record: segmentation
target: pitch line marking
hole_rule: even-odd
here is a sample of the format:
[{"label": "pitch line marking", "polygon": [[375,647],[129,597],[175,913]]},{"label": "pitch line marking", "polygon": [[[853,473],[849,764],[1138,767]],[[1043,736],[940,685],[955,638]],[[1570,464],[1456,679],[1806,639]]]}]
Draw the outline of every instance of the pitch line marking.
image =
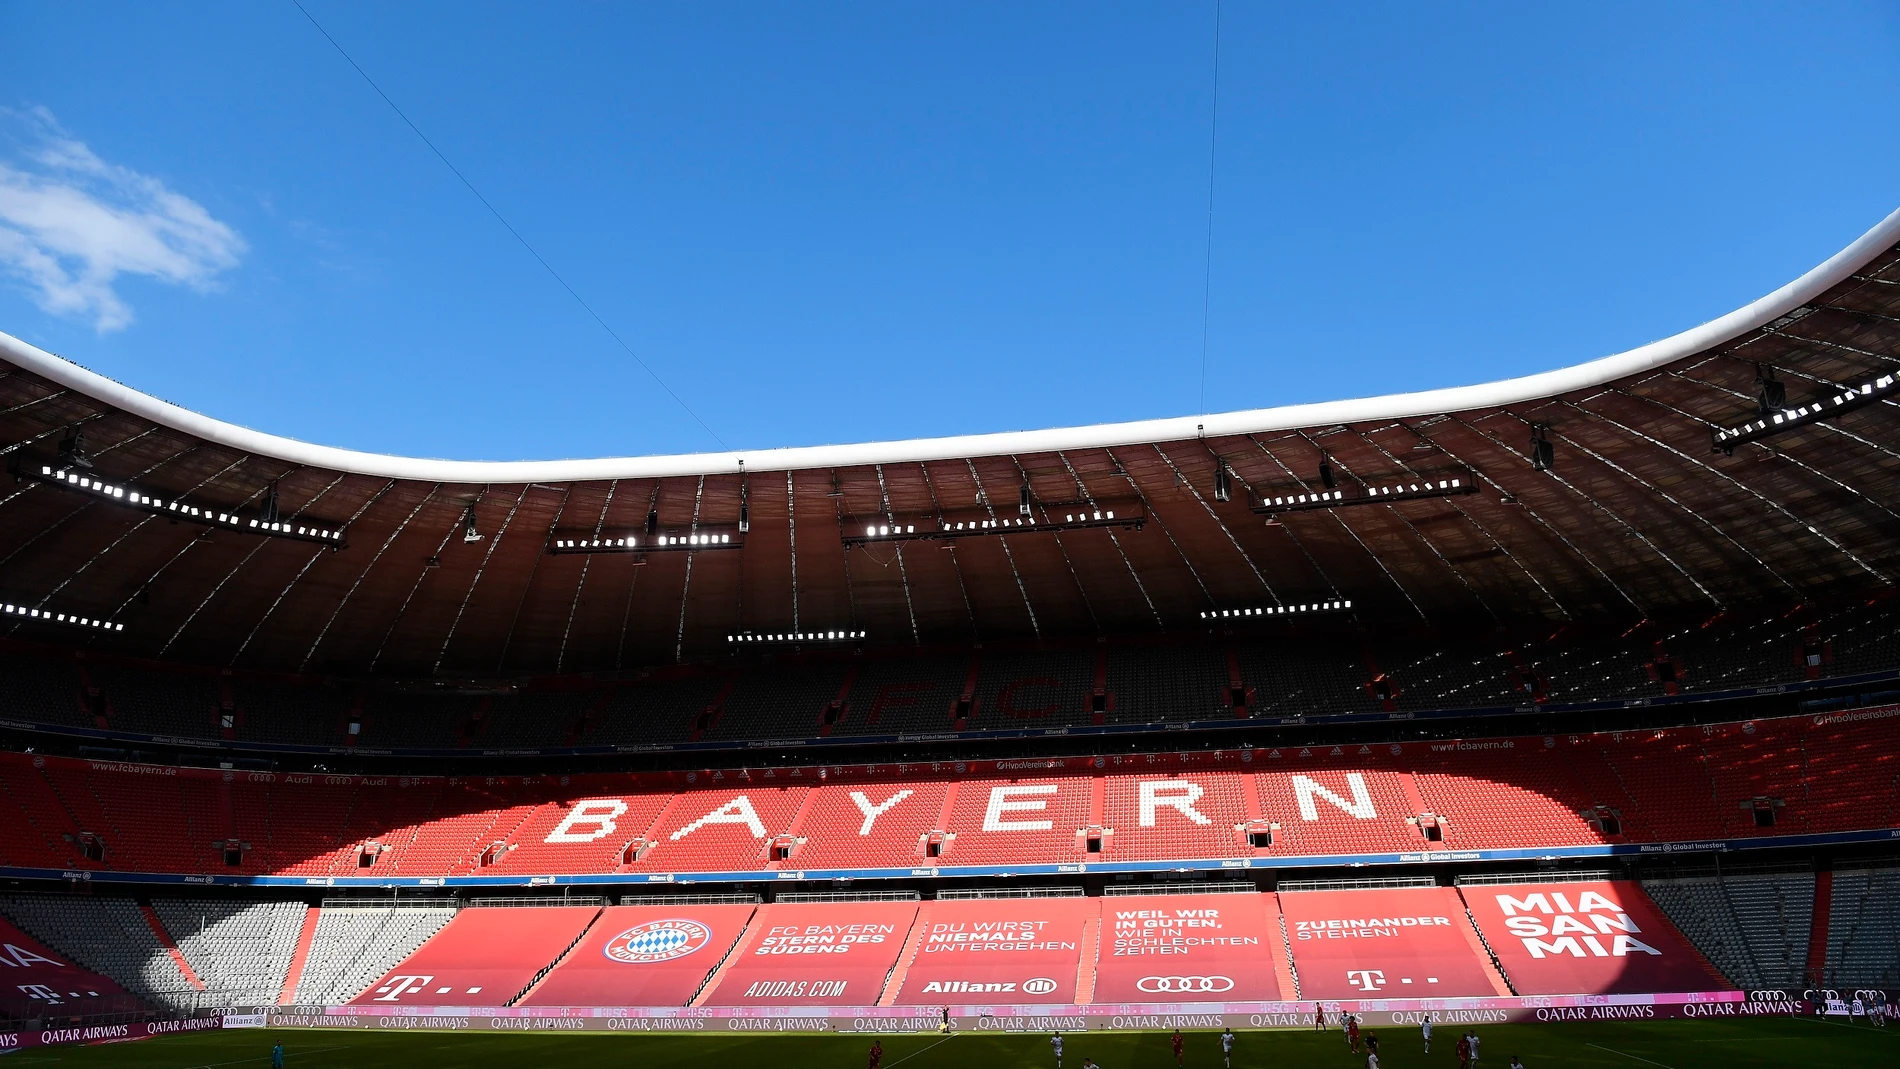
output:
[{"label": "pitch line marking", "polygon": [[[202,1063],[189,1069],[211,1069],[215,1067],[252,1062],[259,1060],[255,1057],[212,1063]],[[287,1051],[285,1055],[287,1059],[293,1057],[310,1055],[332,1051],[347,1049],[345,1045],[305,1051],[299,1051],[294,1053]]]},{"label": "pitch line marking", "polygon": [[920,1055],[955,1038],[958,1033],[954,1033],[928,1046],[894,1061],[890,1063],[891,1068],[903,1062]]},{"label": "pitch line marking", "polygon": [[1661,1069],[1674,1069],[1671,1066],[1632,1054],[1593,1043],[1588,1043],[1586,1045],[1611,1053],[1661,1067]]}]

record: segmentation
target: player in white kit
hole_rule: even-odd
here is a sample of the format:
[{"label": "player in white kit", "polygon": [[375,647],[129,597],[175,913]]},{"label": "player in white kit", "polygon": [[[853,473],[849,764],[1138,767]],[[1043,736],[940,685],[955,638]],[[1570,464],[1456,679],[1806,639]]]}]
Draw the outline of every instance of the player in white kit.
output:
[{"label": "player in white kit", "polygon": [[1052,1035],[1050,1042],[1054,1054],[1056,1069],[1062,1069],[1062,1063],[1064,1040],[1060,1033],[1058,1032]]},{"label": "player in white kit", "polygon": [[1231,1056],[1235,1040],[1235,1036],[1230,1027],[1222,1033],[1221,1042],[1226,1069],[1232,1069]]},{"label": "player in white kit", "polygon": [[1433,1022],[1431,1013],[1425,1013],[1420,1024],[1423,1041],[1424,1052],[1429,1054],[1430,1050],[1433,1030]]}]

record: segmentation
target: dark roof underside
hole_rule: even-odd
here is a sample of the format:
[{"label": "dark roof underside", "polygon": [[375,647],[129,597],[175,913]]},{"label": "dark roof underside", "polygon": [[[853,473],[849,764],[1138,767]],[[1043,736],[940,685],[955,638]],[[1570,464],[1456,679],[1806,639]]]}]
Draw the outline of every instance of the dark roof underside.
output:
[{"label": "dark roof underside", "polygon": [[[1539,629],[1564,622],[1607,626],[1840,597],[1891,586],[1900,569],[1900,427],[1890,400],[1722,454],[1711,451],[1709,431],[1753,416],[1757,363],[1775,369],[1792,403],[1900,365],[1900,258],[1890,249],[1797,317],[1649,373],[1577,394],[1435,417],[1138,446],[747,476],[751,529],[740,551],[581,556],[546,552],[553,530],[641,531],[652,508],[665,529],[737,523],[739,475],[520,485],[435,485],[304,468],[202,442],[0,364],[0,440],[49,463],[66,429],[82,424],[98,476],[218,507],[255,509],[275,482],[283,512],[350,527],[344,551],[175,523],[30,480],[0,486],[0,598],[124,623],[123,632],[87,635],[6,619],[12,634],[205,665],[345,674],[480,677],[621,669],[719,656],[733,631],[864,629],[871,645],[1043,639],[1198,630],[1203,610],[1351,598],[1358,625],[1372,631]],[[1148,514],[1144,529],[1012,535],[844,550],[840,537],[869,517],[1014,508],[1025,480],[1038,501],[1140,501]],[[1284,515],[1273,526],[1248,509],[1245,496],[1315,489],[1323,454],[1344,482],[1473,469],[1481,494]],[[1531,423],[1549,424],[1556,470],[1533,472],[1528,453]],[[1232,502],[1213,500],[1217,456],[1237,479]],[[471,503],[485,540],[464,544],[460,526]]]}]

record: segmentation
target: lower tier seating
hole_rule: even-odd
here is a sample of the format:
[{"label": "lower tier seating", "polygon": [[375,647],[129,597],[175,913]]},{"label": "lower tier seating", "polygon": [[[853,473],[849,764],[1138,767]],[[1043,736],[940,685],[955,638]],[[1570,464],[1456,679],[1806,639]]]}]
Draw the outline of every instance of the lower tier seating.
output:
[{"label": "lower tier seating", "polygon": [[151,1006],[170,1011],[189,1011],[213,1004],[202,996],[201,985],[188,978],[150,925],[140,905],[132,899],[68,895],[0,894],[0,912],[25,932],[46,945],[62,951],[89,970],[109,977]]},{"label": "lower tier seating", "polygon": [[[1516,882],[1507,880],[1455,887],[1432,885],[1430,880],[1364,881],[1365,886],[1288,886],[1274,894],[1240,883],[1134,889],[1098,897],[1072,893],[944,894],[931,899],[747,902],[676,899],[676,904],[572,905],[559,898],[477,901],[458,911],[441,902],[371,904],[337,899],[320,908],[302,965],[273,953],[266,962],[208,953],[195,982],[214,992],[295,988],[294,1005],[461,1006],[939,1006],[1025,993],[1045,1004],[1188,1002],[1211,988],[1232,1002],[1387,998],[1448,998],[1730,990],[1732,986],[1632,881]],[[8,896],[8,915],[37,918],[67,941],[44,945],[72,958],[145,908],[130,899],[78,894]],[[276,913],[304,914],[304,905],[172,899],[165,915],[268,919]],[[148,942],[107,955],[116,976],[132,982],[176,965],[164,945]],[[199,1007],[268,1004],[279,998],[242,1003],[200,996]]]},{"label": "lower tier seating", "polygon": [[431,938],[456,915],[452,904],[374,906],[351,903],[324,907],[291,1002],[298,1005],[341,1004],[351,1000]]},{"label": "lower tier seating", "polygon": [[1815,880],[1812,873],[1772,873],[1719,876],[1711,875],[1645,880],[1642,886],[1712,963],[1737,985],[1748,989],[1799,989],[1803,986],[1814,902]]},{"label": "lower tier seating", "polygon": [[689,773],[508,777],[366,777],[238,772],[0,753],[0,822],[17,832],[0,838],[0,866],[38,869],[384,877],[716,872],[1348,855],[1689,841],[1900,828],[1900,707],[1822,716],[1633,732],[1338,747]]},{"label": "lower tier seating", "polygon": [[279,901],[254,902],[165,898],[152,900],[152,908],[199,979],[214,977],[217,985],[206,983],[206,992],[216,1000],[233,1005],[256,1005],[276,1002],[295,951],[306,910],[300,903]]},{"label": "lower tier seating", "polygon": [[1825,975],[1827,985],[1839,988],[1878,987],[1890,990],[1900,986],[1900,867],[1844,869],[1833,873]]}]

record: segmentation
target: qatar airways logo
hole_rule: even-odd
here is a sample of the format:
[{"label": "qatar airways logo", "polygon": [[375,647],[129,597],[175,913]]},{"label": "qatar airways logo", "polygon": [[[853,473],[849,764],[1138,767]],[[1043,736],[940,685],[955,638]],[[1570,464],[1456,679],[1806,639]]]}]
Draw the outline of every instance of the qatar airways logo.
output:
[{"label": "qatar airways logo", "polygon": [[1533,960],[1555,955],[1578,957],[1620,957],[1636,954],[1659,956],[1663,953],[1634,937],[1642,930],[1618,904],[1597,891],[1584,890],[1573,906],[1565,892],[1533,893],[1521,899],[1507,893],[1495,896],[1507,928],[1520,939]]},{"label": "qatar airways logo", "polygon": [[616,935],[603,946],[603,955],[611,961],[627,964],[649,964],[679,959],[694,953],[708,945],[711,938],[710,928],[700,922],[688,919],[668,919],[644,923],[630,928]]}]

